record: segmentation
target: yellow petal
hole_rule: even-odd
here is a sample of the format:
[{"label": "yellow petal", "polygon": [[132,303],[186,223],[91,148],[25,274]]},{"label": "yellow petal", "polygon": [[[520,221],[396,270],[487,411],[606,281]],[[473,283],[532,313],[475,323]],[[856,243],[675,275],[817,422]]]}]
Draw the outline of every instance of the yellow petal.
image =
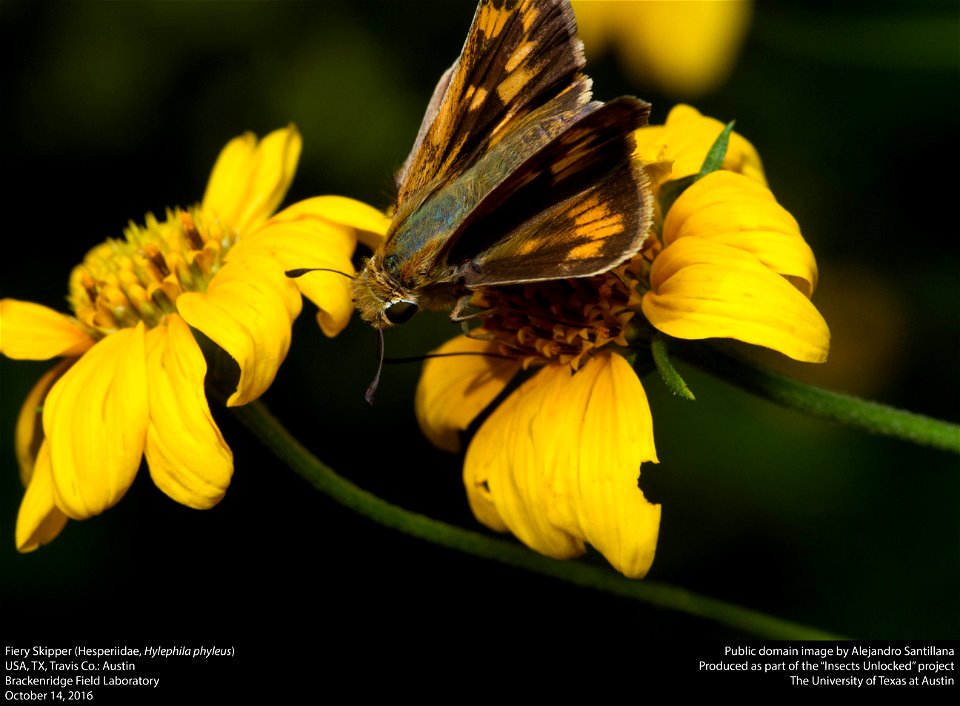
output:
[{"label": "yellow petal", "polygon": [[17,419],[15,434],[15,447],[20,471],[21,481],[25,487],[29,485],[33,471],[37,452],[43,440],[42,420],[42,408],[46,395],[51,387],[75,361],[71,359],[61,361],[53,368],[42,376],[32,389],[25,400]]},{"label": "yellow petal", "polygon": [[240,200],[246,193],[250,176],[253,170],[254,157],[258,140],[253,133],[249,132],[231,140],[220,153],[210,176],[202,203],[202,210],[207,213],[218,214],[222,220],[231,223],[237,220],[243,204]]},{"label": "yellow petal", "polygon": [[433,352],[441,354],[462,353],[466,354],[425,360],[422,374],[417,386],[415,404],[416,414],[421,430],[434,445],[446,451],[457,452],[460,448],[460,432],[465,431],[475,417],[497,397],[520,368],[519,362],[480,354],[493,353],[498,355],[498,346],[495,342],[478,340],[461,336],[447,342]]},{"label": "yellow petal", "polygon": [[296,204],[270,218],[263,226],[248,234],[230,251],[230,260],[271,257],[280,262],[284,269],[321,268],[339,271],[309,273],[295,280],[301,291],[320,308],[317,317],[323,331],[329,336],[337,335],[348,323],[353,311],[351,277],[354,273],[352,259],[359,227],[385,229],[388,221],[374,209],[356,201],[340,197],[317,197]]},{"label": "yellow petal", "polygon": [[259,397],[271,384],[289,349],[291,337],[291,325],[301,309],[301,298],[295,284],[284,275],[282,266],[271,258],[244,258],[227,263],[212,280],[206,293],[187,292],[177,298],[177,307],[180,314],[189,325],[201,331],[231,356],[239,364],[241,373],[237,389],[229,398],[228,405],[243,405]]},{"label": "yellow petal", "polygon": [[569,558],[581,554],[586,541],[596,548],[620,571],[630,577],[644,576],[653,561],[659,525],[660,507],[647,502],[637,486],[641,462],[656,461],[650,412],[642,386],[630,367],[620,356],[603,353],[572,374],[567,366],[547,366],[521,385],[486,420],[471,443],[465,461],[464,478],[471,507],[479,520],[495,529],[506,528],[533,549],[556,558]]},{"label": "yellow petal", "polygon": [[202,210],[205,215],[236,231],[243,231],[262,222],[279,206],[292,182],[302,147],[302,139],[296,127],[291,125],[286,128],[272,132],[258,143],[254,135],[249,133],[234,139],[223,149],[213,169],[202,204]]},{"label": "yellow petal", "polygon": [[0,304],[0,353],[14,359],[44,360],[58,356],[78,356],[95,344],[93,339],[72,319],[49,308],[38,304],[12,299],[1,299]]},{"label": "yellow petal", "polygon": [[[637,145],[636,153],[645,164],[666,161],[674,162],[670,178],[674,180],[699,173],[710,149],[724,128],[724,124],[717,120],[703,115],[689,105],[678,105],[671,110],[665,125],[642,128],[634,132]],[[761,160],[754,146],[734,130],[730,137],[722,169],[742,174],[748,178],[765,185],[766,181]]]},{"label": "yellow petal", "polygon": [[50,463],[49,444],[43,443],[38,452],[36,469],[20,506],[16,523],[15,540],[18,551],[25,553],[30,552],[51,541],[61,532],[67,521],[67,516],[55,505]]},{"label": "yellow petal", "polygon": [[143,323],[132,329],[124,329],[101,340],[84,355],[50,390],[43,410],[43,429],[50,446],[50,454],[56,503],[70,518],[83,519],[98,514],[118,502],[133,481],[142,456],[148,420],[148,406]]},{"label": "yellow petal", "polygon": [[382,243],[392,219],[375,208],[357,200],[340,196],[328,195],[315,197],[298,202],[278,213],[270,220],[289,222],[305,217],[321,218],[331,223],[353,231],[355,238],[371,249],[375,249]]},{"label": "yellow petal", "polygon": [[542,415],[551,412],[545,405],[558,374],[569,378],[569,368],[549,366],[539,371],[510,394],[483,423],[469,446],[464,463],[464,481],[470,505],[477,519],[493,529],[502,530],[507,529],[528,546],[545,555],[560,559],[572,558],[583,553],[584,545],[579,539],[555,525],[548,516],[545,477],[547,472],[545,454],[549,450],[551,438],[541,421]]},{"label": "yellow petal", "polygon": [[678,238],[695,237],[723,243],[754,254],[757,258],[775,272],[789,277],[809,299],[816,285],[818,272],[814,254],[801,235],[799,226],[793,216],[776,201],[771,191],[761,184],[733,172],[717,171],[708,175],[691,186],[679,197],[667,215],[663,229],[663,243],[668,246]]},{"label": "yellow petal", "polygon": [[637,130],[633,133],[636,144],[634,154],[640,157],[641,161],[645,164],[659,163],[664,161],[671,162],[675,159],[668,156],[668,148],[666,138],[668,133],[665,125],[650,125]]},{"label": "yellow petal", "polygon": [[200,349],[188,327],[178,315],[169,315],[165,325],[148,332],[147,349],[147,371],[149,383],[150,421],[147,432],[145,452],[151,475],[157,487],[177,502],[198,509],[210,508],[222,499],[232,476],[233,456],[210,413],[204,391],[204,380],[207,367]]},{"label": "yellow petal", "polygon": [[533,435],[542,439],[538,462],[543,464],[544,499],[549,519],[555,526],[592,545],[620,572],[633,579],[647,574],[654,557],[661,511],[660,506],[649,503],[637,486],[641,463],[657,461],[654,443],[652,418],[643,387],[629,364],[619,354],[601,353],[572,376],[561,366],[544,372],[553,377],[538,420],[543,430]]},{"label": "yellow petal", "polygon": [[[333,270],[338,272],[310,272],[294,280],[301,293],[318,307],[317,319],[325,334],[332,337],[340,333],[348,324],[354,309],[352,301],[352,278],[355,272],[351,259],[353,236],[345,233],[343,229],[322,221],[301,221],[290,223],[273,223],[272,219],[256,231],[256,238],[246,238],[234,248],[230,256],[233,263],[245,258],[273,257],[286,270],[306,267]],[[351,248],[345,247],[345,241],[350,241]]]},{"label": "yellow petal", "polygon": [[650,323],[668,335],[684,339],[731,338],[777,350],[794,359],[809,362],[825,362],[829,348],[829,331],[825,321],[810,301],[785,279],[771,270],[752,254],[728,245],[698,238],[676,239],[655,258],[651,272],[651,290],[643,297],[642,310]]}]

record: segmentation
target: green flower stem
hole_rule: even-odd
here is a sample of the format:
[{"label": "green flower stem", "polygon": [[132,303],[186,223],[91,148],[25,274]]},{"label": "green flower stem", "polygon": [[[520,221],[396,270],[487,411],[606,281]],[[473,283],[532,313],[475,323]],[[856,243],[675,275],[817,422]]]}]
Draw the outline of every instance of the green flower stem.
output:
[{"label": "green flower stem", "polygon": [[839,422],[876,434],[894,437],[918,444],[960,453],[960,426],[947,422],[824,389],[792,379],[735,355],[719,351],[705,344],[671,341],[671,351],[676,357],[747,391],[787,407],[821,418]]},{"label": "green flower stem", "polygon": [[840,639],[834,635],[675,587],[654,582],[630,580],[606,570],[577,562],[550,559],[514,543],[460,528],[396,506],[362,489],[338,475],[304,448],[260,402],[233,409],[242,423],[253,433],[281,460],[319,490],[350,509],[385,526],[438,545],[598,590],[711,620],[759,636],[777,639]]}]

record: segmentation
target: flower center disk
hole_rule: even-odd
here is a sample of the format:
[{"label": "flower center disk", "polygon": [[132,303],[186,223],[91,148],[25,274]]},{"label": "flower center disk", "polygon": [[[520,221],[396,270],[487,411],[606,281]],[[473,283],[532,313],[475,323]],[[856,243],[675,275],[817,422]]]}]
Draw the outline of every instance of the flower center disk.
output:
[{"label": "flower center disk", "polygon": [[472,305],[487,312],[480,333],[486,333],[500,343],[500,353],[521,359],[524,368],[548,364],[569,364],[574,371],[595,351],[609,344],[625,347],[629,345],[629,325],[640,305],[641,296],[638,290],[643,263],[642,257],[598,276],[569,280],[560,280],[478,290],[471,300]]},{"label": "flower center disk", "polygon": [[161,222],[149,213],[143,226],[132,223],[124,230],[125,240],[109,239],[92,249],[70,275],[69,300],[78,320],[98,338],[142,321],[149,327],[158,326],[165,315],[176,311],[176,298],[185,291],[205,292],[210,281],[222,265],[224,256],[234,239],[217,222],[206,223],[198,209],[168,211],[166,220]]}]

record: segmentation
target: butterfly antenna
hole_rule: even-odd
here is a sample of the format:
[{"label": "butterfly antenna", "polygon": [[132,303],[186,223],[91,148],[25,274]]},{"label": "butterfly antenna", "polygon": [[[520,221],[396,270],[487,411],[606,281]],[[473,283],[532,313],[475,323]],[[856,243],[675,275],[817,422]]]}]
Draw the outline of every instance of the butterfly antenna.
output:
[{"label": "butterfly antenna", "polygon": [[353,280],[355,277],[339,270],[327,268],[317,268],[301,268],[286,270],[285,275],[290,278],[298,278],[308,273],[317,271],[328,272],[339,274],[349,279]]},{"label": "butterfly antenna", "polygon": [[376,374],[365,393],[365,400],[371,405],[373,404],[376,392],[379,385],[384,359],[384,338],[382,328],[377,327],[377,356],[379,361]]}]

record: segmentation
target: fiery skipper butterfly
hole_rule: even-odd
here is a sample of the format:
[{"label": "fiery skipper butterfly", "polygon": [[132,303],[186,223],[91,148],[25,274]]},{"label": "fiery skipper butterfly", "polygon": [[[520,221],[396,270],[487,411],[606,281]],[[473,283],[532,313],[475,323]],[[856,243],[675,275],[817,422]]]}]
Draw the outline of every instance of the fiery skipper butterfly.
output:
[{"label": "fiery skipper butterfly", "polygon": [[652,199],[644,167],[633,157],[633,131],[646,124],[650,105],[634,97],[621,97],[605,104],[591,99],[591,80],[582,71],[586,63],[569,0],[481,0],[459,59],[442,76],[432,96],[412,151],[397,175],[398,197],[385,242],[365,263],[353,286],[354,301],[363,319],[380,329],[407,321],[419,308],[450,309],[455,320],[474,288],[595,275],[620,264],[640,250],[651,222]]}]

